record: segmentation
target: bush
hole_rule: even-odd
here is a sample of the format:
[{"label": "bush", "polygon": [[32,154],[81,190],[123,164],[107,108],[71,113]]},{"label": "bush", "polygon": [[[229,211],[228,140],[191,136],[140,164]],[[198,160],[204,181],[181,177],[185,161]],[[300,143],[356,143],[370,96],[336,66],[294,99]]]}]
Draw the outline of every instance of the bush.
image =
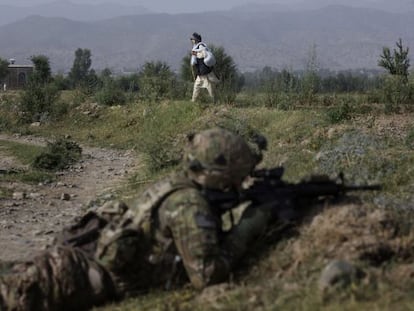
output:
[{"label": "bush", "polygon": [[409,131],[407,136],[405,140],[405,143],[407,147],[414,150],[414,128],[411,128]]},{"label": "bush", "polygon": [[117,81],[121,89],[125,92],[138,92],[139,90],[139,75],[134,73],[134,74],[118,77]]},{"label": "bush", "polygon": [[95,98],[98,103],[106,106],[121,105],[125,104],[126,100],[126,98],[125,94],[117,84],[111,79],[106,81],[105,80],[103,88],[95,94]]},{"label": "bush", "polygon": [[158,101],[162,99],[169,99],[173,93],[176,81],[174,74],[166,63],[160,62],[147,62],[143,67],[139,75],[140,97],[145,100],[154,101],[152,102]]},{"label": "bush", "polygon": [[53,170],[58,170],[67,168],[70,165],[76,162],[80,159],[82,153],[82,149],[77,143],[64,139],[60,139],[53,143],[48,143],[46,150],[39,155],[35,158],[32,164],[33,167],[38,169]]},{"label": "bush", "polygon": [[352,109],[350,105],[346,102],[345,102],[333,107],[329,108],[326,113],[329,122],[333,124],[338,123],[339,123],[345,120],[349,120],[351,117],[351,113]]},{"label": "bush", "polygon": [[59,110],[57,106],[58,104],[59,92],[57,87],[53,84],[42,84],[35,81],[30,81],[28,84],[21,97],[21,109],[24,113],[23,117],[23,121],[26,122],[44,121],[52,117],[56,117]]},{"label": "bush", "polygon": [[413,89],[412,84],[407,82],[403,76],[391,75],[386,77],[384,81],[383,92],[383,100],[385,104],[385,112],[394,112],[398,111],[401,107],[401,105],[406,105],[411,103],[413,95]]}]

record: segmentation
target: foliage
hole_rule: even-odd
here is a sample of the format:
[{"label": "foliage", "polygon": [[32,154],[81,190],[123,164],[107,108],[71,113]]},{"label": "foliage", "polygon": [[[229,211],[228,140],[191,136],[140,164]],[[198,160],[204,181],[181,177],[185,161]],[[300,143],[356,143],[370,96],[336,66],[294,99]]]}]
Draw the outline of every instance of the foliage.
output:
[{"label": "foliage", "polygon": [[397,112],[401,107],[401,105],[411,104],[413,100],[414,90],[414,86],[406,80],[404,76],[398,75],[392,75],[385,77],[383,88],[383,101],[385,104],[385,112]]},{"label": "foliage", "polygon": [[308,53],[308,58],[306,62],[306,68],[303,76],[301,80],[300,89],[300,93],[301,101],[306,104],[312,103],[315,99],[315,94],[319,91],[320,85],[320,78],[318,74],[319,68],[319,63],[317,59],[316,46],[312,45]]},{"label": "foliage", "polygon": [[392,54],[389,47],[384,47],[378,63],[379,66],[384,68],[389,72],[390,76],[386,77],[385,82],[384,80],[383,94],[385,105],[385,110],[388,112],[395,112],[399,110],[400,106],[408,103],[412,100],[413,92],[413,87],[410,85],[408,77],[409,73],[410,61],[408,56],[409,48],[404,48],[401,38],[396,43],[397,48],[394,48]]},{"label": "foliage", "polygon": [[174,74],[171,70],[169,66],[164,62],[157,61],[155,62],[148,62],[144,64],[140,71],[139,76],[140,97],[145,100],[150,100],[148,101],[155,102],[164,99],[173,98],[175,83],[176,85],[176,78]]},{"label": "foliage", "polygon": [[392,75],[402,76],[402,80],[406,82],[408,77],[408,70],[410,65],[410,61],[408,56],[409,52],[409,48],[404,48],[401,37],[396,43],[397,49],[393,49],[392,55],[389,47],[384,47],[378,63],[379,66],[384,68]]},{"label": "foliage", "polygon": [[91,50],[87,49],[78,48],[75,52],[75,58],[70,72],[69,75],[73,83],[77,84],[83,82],[87,77],[89,73],[91,65],[92,65],[91,54]]},{"label": "foliage", "polygon": [[140,126],[141,131],[138,139],[136,139],[137,143],[137,148],[145,154],[145,159],[148,169],[151,173],[155,173],[161,170],[168,169],[175,166],[180,163],[184,136],[178,135],[177,130],[180,129],[188,131],[192,130],[194,117],[200,114],[199,107],[188,103],[183,103],[179,102],[165,106],[160,109],[154,109],[149,106],[145,107],[145,116]]},{"label": "foliage", "polygon": [[61,91],[64,90],[69,90],[71,86],[69,78],[60,73],[53,76],[53,83],[56,87],[57,89]]},{"label": "foliage", "polygon": [[22,115],[22,122],[30,122],[45,121],[55,117],[59,117],[62,111],[60,109],[58,101],[59,97],[59,92],[57,88],[54,84],[40,84],[35,81],[29,81],[24,91],[21,96],[21,108],[24,113]]},{"label": "foliage", "polygon": [[119,86],[111,77],[105,79],[103,83],[103,87],[95,94],[95,98],[99,104],[107,106],[119,105],[123,105],[126,101],[126,97],[124,92],[123,91]]},{"label": "foliage", "polygon": [[4,152],[8,155],[12,156],[20,162],[25,165],[30,164],[44,149],[43,147],[39,146],[18,143],[4,140],[0,140],[0,143],[2,147],[2,152]]},{"label": "foliage", "polygon": [[0,82],[2,82],[4,78],[8,75],[9,70],[8,68],[9,62],[7,60],[0,58]]},{"label": "foliage", "polygon": [[232,57],[226,53],[223,47],[217,47],[213,45],[209,48],[215,56],[216,60],[216,64],[214,68],[214,71],[220,81],[216,87],[216,101],[226,104],[234,103],[237,93],[241,90],[243,83],[243,77],[239,72],[235,63]]},{"label": "foliage", "polygon": [[36,55],[31,57],[31,60],[34,66],[34,73],[32,74],[30,78],[34,83],[39,84],[46,84],[50,82],[52,78],[51,68],[50,66],[49,59],[47,56],[43,55]]},{"label": "foliage", "polygon": [[341,93],[358,92],[363,92],[368,90],[372,90],[379,87],[379,77],[375,75],[371,76],[366,73],[356,73],[349,71],[344,71],[333,74],[329,73],[328,72],[328,76],[320,77],[321,82],[320,83],[321,92],[337,92]]},{"label": "foliage", "polygon": [[35,67],[35,73],[30,77],[29,81],[21,95],[21,108],[23,112],[21,120],[24,122],[45,121],[51,118],[57,117],[63,113],[65,109],[64,105],[59,105],[58,100],[60,94],[56,85],[51,82],[51,71],[48,58],[42,55],[37,56],[33,56],[32,61]]},{"label": "foliage", "polygon": [[330,107],[327,111],[327,117],[329,122],[333,124],[338,123],[339,123],[345,120],[349,120],[351,116],[351,111],[352,109],[349,103],[345,102],[338,105],[333,106],[335,107]]},{"label": "foliage", "polygon": [[82,148],[76,143],[72,141],[65,139],[59,139],[52,143],[49,142],[47,146],[45,151],[38,155],[34,160],[32,164],[33,167],[38,169],[53,170],[60,170],[66,168],[80,159],[82,151]]},{"label": "foliage", "polygon": [[[20,162],[25,165],[31,164],[34,160],[44,149],[44,147],[32,145],[0,140],[0,145],[2,146],[1,151],[15,158]],[[13,182],[17,181],[31,183],[37,183],[41,182],[45,180],[51,180],[54,178],[49,173],[31,169],[14,169],[9,171],[5,174],[0,174],[0,182]],[[1,196],[1,187],[0,189],[0,198]]]},{"label": "foliage", "polygon": [[95,72],[91,67],[92,63],[91,56],[91,50],[87,49],[78,48],[75,52],[75,56],[73,64],[69,74],[69,78],[73,87],[78,87],[82,89],[87,93],[92,92],[96,87],[98,82],[98,78]]},{"label": "foliage", "polygon": [[405,139],[405,143],[407,147],[413,150],[414,150],[414,127],[409,130],[407,135]]},{"label": "foliage", "polygon": [[120,88],[125,92],[138,92],[139,90],[139,75],[136,73],[133,74],[120,76],[117,80]]}]

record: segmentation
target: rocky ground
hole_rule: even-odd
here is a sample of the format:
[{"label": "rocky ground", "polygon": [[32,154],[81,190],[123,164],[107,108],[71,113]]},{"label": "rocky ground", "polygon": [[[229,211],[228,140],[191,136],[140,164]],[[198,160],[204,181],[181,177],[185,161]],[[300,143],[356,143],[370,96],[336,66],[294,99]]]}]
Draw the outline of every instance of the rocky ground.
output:
[{"label": "rocky ground", "polygon": [[[69,223],[74,217],[79,215],[99,197],[107,200],[111,199],[116,190],[134,169],[138,162],[133,153],[129,152],[87,147],[82,145],[83,152],[82,160],[66,171],[58,172],[56,180],[52,182],[46,181],[37,185],[28,185],[20,182],[3,184],[1,187],[10,189],[14,196],[10,199],[0,199],[0,261],[11,261],[27,259],[51,242],[56,232]],[[0,147],[0,171],[21,168],[22,164],[15,159],[2,153]],[[46,144],[45,140],[38,138],[0,135],[0,140],[10,140],[30,144]]]}]

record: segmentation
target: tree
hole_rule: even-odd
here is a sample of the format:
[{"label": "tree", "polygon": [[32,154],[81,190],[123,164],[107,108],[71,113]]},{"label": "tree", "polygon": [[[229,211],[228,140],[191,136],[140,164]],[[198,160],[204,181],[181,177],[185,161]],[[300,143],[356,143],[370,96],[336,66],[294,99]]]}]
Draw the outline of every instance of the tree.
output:
[{"label": "tree", "polygon": [[59,98],[59,92],[57,87],[53,82],[52,84],[51,70],[48,57],[40,55],[30,57],[34,65],[34,72],[25,88],[24,92],[21,95],[21,105],[22,109],[25,113],[23,116],[25,122],[40,121],[44,121],[57,114],[58,108],[57,102]]},{"label": "tree", "polygon": [[118,79],[118,83],[121,89],[126,92],[135,92],[139,91],[139,74],[136,73],[128,75],[119,77]]},{"label": "tree", "polygon": [[75,58],[69,76],[72,83],[73,87],[82,87],[91,88],[91,82],[96,81],[96,75],[94,71],[90,69],[92,64],[91,55],[91,51],[88,49],[84,49],[78,48],[75,52]]},{"label": "tree", "polygon": [[34,80],[39,83],[45,84],[51,81],[52,76],[51,73],[51,68],[49,63],[49,59],[47,56],[43,55],[36,55],[31,57],[31,60],[34,66],[34,73],[31,77],[32,80]]},{"label": "tree", "polygon": [[236,95],[241,89],[243,85],[243,80],[232,57],[226,53],[223,47],[219,47],[211,46],[210,48],[217,59],[217,63],[214,70],[217,76],[221,80],[217,87],[218,91],[218,99],[221,99],[228,103],[234,101]]},{"label": "tree", "polygon": [[0,82],[3,81],[8,74],[9,70],[8,67],[9,63],[8,61],[1,58],[0,59]]},{"label": "tree", "polygon": [[407,83],[408,79],[408,70],[410,65],[410,61],[408,57],[409,48],[404,48],[402,43],[402,39],[400,38],[396,43],[397,49],[393,49],[392,55],[389,47],[384,47],[378,63],[379,66],[385,68],[392,75],[401,76]]},{"label": "tree", "polygon": [[397,48],[394,48],[392,54],[390,48],[384,47],[378,63],[378,65],[386,69],[390,75],[385,78],[382,89],[384,93],[385,108],[387,112],[396,112],[402,104],[406,104],[412,101],[413,94],[411,86],[408,79],[409,72],[408,71],[410,65],[410,61],[408,57],[409,48],[404,48],[401,37],[396,43]]}]

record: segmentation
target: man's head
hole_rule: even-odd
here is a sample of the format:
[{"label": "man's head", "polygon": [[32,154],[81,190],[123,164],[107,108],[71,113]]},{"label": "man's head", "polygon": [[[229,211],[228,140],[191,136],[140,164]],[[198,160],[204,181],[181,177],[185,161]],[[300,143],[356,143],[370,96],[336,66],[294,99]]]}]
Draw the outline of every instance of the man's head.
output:
[{"label": "man's head", "polygon": [[190,38],[190,40],[194,42],[194,43],[198,43],[202,41],[202,39],[201,35],[195,32],[194,32]]},{"label": "man's head", "polygon": [[227,130],[220,128],[212,128],[190,136],[189,137],[184,158],[184,166],[190,178],[205,188],[223,190],[239,188],[242,182],[251,172],[257,163],[257,159],[249,146],[243,138]]}]

